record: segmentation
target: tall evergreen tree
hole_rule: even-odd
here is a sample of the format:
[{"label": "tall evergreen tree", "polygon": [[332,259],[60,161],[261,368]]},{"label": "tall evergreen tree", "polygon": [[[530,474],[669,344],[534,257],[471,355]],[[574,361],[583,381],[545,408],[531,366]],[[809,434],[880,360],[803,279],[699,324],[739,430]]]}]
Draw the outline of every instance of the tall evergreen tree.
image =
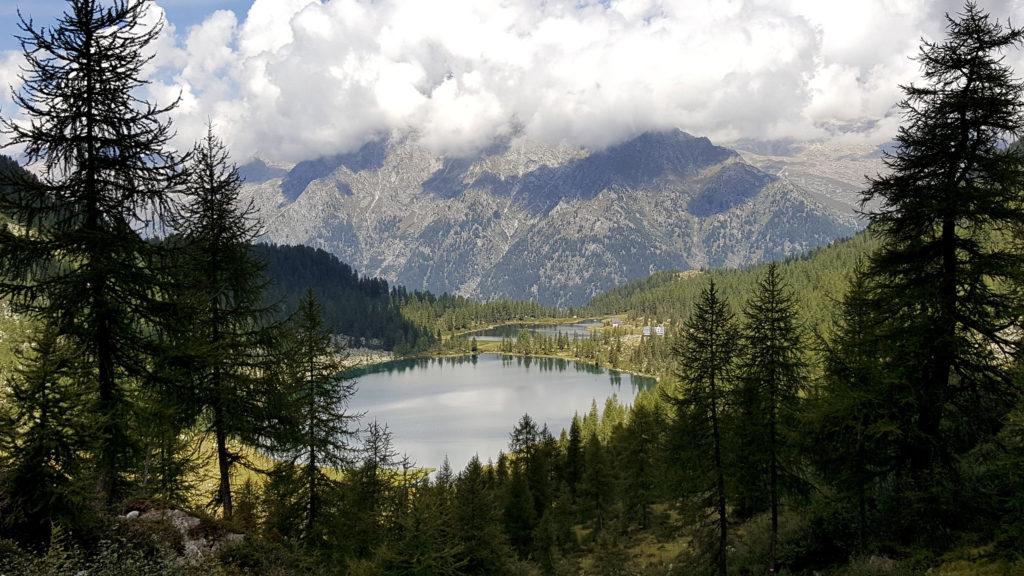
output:
[{"label": "tall evergreen tree", "polygon": [[792,487],[797,469],[791,436],[797,421],[801,390],[805,384],[806,372],[805,347],[798,323],[795,297],[781,277],[777,264],[771,263],[759,283],[757,291],[746,304],[741,339],[742,349],[739,360],[739,397],[748,409],[742,416],[742,425],[752,432],[747,437],[760,436],[764,442],[748,446],[738,458],[751,461],[767,474],[767,491],[771,524],[771,535],[769,551],[769,570],[776,572],[779,508],[782,489],[787,485]]},{"label": "tall evergreen tree", "polygon": [[284,452],[291,463],[300,465],[298,494],[302,501],[305,541],[312,544],[324,539],[322,517],[325,512],[326,496],[336,483],[325,469],[343,470],[349,467],[353,460],[356,425],[359,415],[348,412],[347,406],[356,389],[355,381],[344,377],[347,354],[334,343],[332,336],[323,326],[321,311],[314,292],[310,291],[301,302],[294,322],[292,342],[286,356],[298,427],[294,445]]},{"label": "tall evergreen tree", "polygon": [[366,557],[377,545],[387,542],[393,535],[393,526],[397,516],[398,498],[395,494],[400,481],[398,468],[403,466],[408,462],[399,456],[393,445],[392,434],[386,425],[373,420],[365,429],[362,450],[362,460],[357,468],[346,479],[350,500],[347,510],[353,524],[347,539],[355,556]]},{"label": "tall evergreen tree", "polygon": [[509,474],[509,478],[504,488],[503,518],[505,530],[511,545],[522,558],[528,558],[533,548],[533,533],[537,520],[534,499],[530,489],[524,464],[518,461],[514,461]]},{"label": "tall evergreen tree", "polygon": [[173,292],[178,314],[171,341],[180,371],[171,371],[172,387],[178,388],[181,381],[191,382],[188,397],[194,411],[203,417],[215,440],[219,480],[213,503],[220,506],[227,519],[233,514],[231,472],[240,456],[229,447],[229,442],[239,440],[265,449],[270,447],[271,426],[278,417],[270,413],[278,409],[272,370],[276,333],[271,318],[273,311],[264,304],[263,266],[250,256],[250,244],[262,233],[253,205],[240,202],[240,178],[224,146],[215,136],[211,125],[204,140],[196,145],[186,166],[188,201],[169,219],[178,235],[167,242],[174,250],[178,284]]},{"label": "tall evergreen tree", "polygon": [[885,339],[886,331],[882,329],[887,319],[881,316],[871,299],[870,280],[857,268],[847,294],[840,303],[833,330],[823,344],[823,376],[816,394],[812,395],[810,414],[811,429],[806,450],[812,457],[817,468],[845,500],[856,504],[858,552],[865,554],[869,529],[868,520],[872,484],[898,466],[898,447],[902,443],[901,432],[908,424],[910,413],[901,401],[899,372],[892,364],[892,357],[885,352],[892,348]]},{"label": "tall evergreen tree", "polygon": [[36,339],[28,353],[21,355],[18,368],[8,383],[11,392],[0,405],[0,526],[6,535],[30,544],[49,543],[51,527],[58,524],[72,529],[80,526],[90,507],[81,479],[87,468],[86,453],[93,440],[89,423],[90,389],[84,385],[79,369],[77,354],[51,330],[44,330]]},{"label": "tall evergreen tree", "polygon": [[970,0],[957,17],[947,16],[947,38],[940,42],[924,42],[917,57],[925,84],[902,87],[907,97],[901,104],[903,123],[896,138],[896,152],[885,157],[889,173],[874,180],[863,199],[882,244],[867,268],[873,279],[874,303],[890,319],[888,339],[894,346],[910,388],[908,399],[914,416],[902,457],[909,464],[915,481],[925,486],[954,464],[953,455],[993,432],[1021,392],[1010,376],[1010,364],[1002,360],[1019,352],[1018,326],[1023,302],[1018,288],[1024,268],[1024,255],[1007,236],[1024,227],[1024,210],[1020,198],[1020,183],[1024,177],[1024,152],[1014,143],[1024,128],[1024,87],[1004,60],[1006,52],[1024,42],[1024,29],[1001,25]]},{"label": "tall evergreen tree", "polygon": [[656,491],[659,470],[658,463],[660,455],[659,451],[663,444],[662,433],[665,424],[656,401],[657,396],[648,396],[638,397],[628,417],[628,423],[619,429],[613,439],[619,455],[618,461],[620,469],[624,471],[620,476],[623,485],[621,491],[627,519],[638,523],[641,529],[650,528],[651,509],[658,495]]},{"label": "tall evergreen tree", "polygon": [[739,341],[739,333],[734,317],[727,303],[719,295],[713,279],[701,293],[691,316],[685,321],[682,331],[674,345],[678,366],[679,391],[671,399],[676,409],[677,429],[685,432],[685,438],[678,438],[675,443],[686,447],[692,456],[684,459],[689,475],[698,475],[693,484],[708,506],[717,513],[718,542],[713,554],[717,573],[721,576],[726,574],[726,556],[728,533],[726,490],[722,424],[726,409],[726,397],[730,389]]},{"label": "tall evergreen tree", "polygon": [[606,451],[595,433],[590,435],[584,447],[584,471],[580,489],[583,508],[588,519],[592,520],[596,531],[600,532],[606,528],[611,516],[611,507],[612,493],[610,483],[611,472]]},{"label": "tall evergreen tree", "polygon": [[493,490],[487,488],[485,474],[478,458],[474,456],[456,482],[453,510],[453,519],[457,537],[461,543],[465,564],[465,571],[469,574],[499,574],[503,572],[510,556],[510,551],[496,513],[496,504]]},{"label": "tall evergreen tree", "polygon": [[564,474],[564,481],[569,491],[570,497],[575,501],[579,484],[582,477],[583,465],[583,448],[580,419],[577,413],[573,418],[571,424],[565,450],[565,461],[563,466]]},{"label": "tall evergreen tree", "polygon": [[100,422],[97,459],[99,491],[108,505],[124,493],[126,474],[135,457],[132,425],[134,387],[149,369],[150,337],[161,320],[157,304],[164,279],[153,262],[158,246],[144,239],[143,230],[161,220],[178,184],[179,161],[166,148],[172,133],[169,121],[161,120],[177,102],[163,108],[138,99],[149,45],[157,38],[161,27],[146,24],[150,3],[143,0],[69,0],[66,11],[52,28],[40,28],[22,18],[20,39],[26,62],[22,88],[13,97],[29,121],[2,120],[2,130],[12,145],[20,146],[29,162],[40,166],[41,179],[13,178],[10,192],[0,197],[0,209],[14,224],[0,229],[0,295],[8,297],[16,308],[49,325],[79,353],[96,398],[95,413]]}]

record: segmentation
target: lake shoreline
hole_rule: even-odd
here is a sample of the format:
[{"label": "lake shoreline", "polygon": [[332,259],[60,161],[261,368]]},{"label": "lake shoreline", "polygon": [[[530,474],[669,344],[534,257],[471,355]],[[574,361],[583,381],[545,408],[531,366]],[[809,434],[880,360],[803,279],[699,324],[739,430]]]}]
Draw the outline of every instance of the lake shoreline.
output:
[{"label": "lake shoreline", "polygon": [[397,362],[409,360],[438,359],[478,356],[488,354],[511,357],[528,358],[555,359],[574,362],[583,365],[651,379],[658,383],[662,382],[660,376],[639,371],[616,367],[606,364],[602,364],[577,357],[551,354],[524,354],[512,352],[505,352],[498,350],[479,350],[476,352],[466,351],[431,353],[424,353],[386,358],[376,358],[369,362],[354,365],[350,368],[367,368],[392,362]]}]

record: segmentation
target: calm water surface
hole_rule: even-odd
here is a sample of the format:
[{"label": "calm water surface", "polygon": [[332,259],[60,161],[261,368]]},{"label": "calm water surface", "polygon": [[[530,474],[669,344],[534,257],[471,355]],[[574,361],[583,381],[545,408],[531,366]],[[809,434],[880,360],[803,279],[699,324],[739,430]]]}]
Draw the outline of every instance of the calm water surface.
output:
[{"label": "calm water surface", "polygon": [[580,338],[589,337],[593,334],[592,329],[602,326],[601,322],[595,321],[589,321],[572,324],[509,324],[467,333],[466,338],[474,337],[479,341],[500,341],[504,338],[513,339],[523,330],[533,333],[549,336],[566,335],[571,339],[575,336]]},{"label": "calm water surface", "polygon": [[349,408],[365,412],[364,422],[375,420],[387,423],[394,434],[397,448],[406,453],[420,466],[437,467],[447,453],[454,469],[460,470],[475,453],[485,462],[507,448],[508,436],[521,415],[528,412],[538,422],[547,424],[554,435],[569,426],[574,413],[587,411],[594,399],[601,406],[613,393],[624,403],[631,403],[638,390],[655,385],[653,379],[559,359],[504,356],[495,354],[482,354],[475,357],[437,358],[399,361],[373,366],[358,376],[358,390]]}]

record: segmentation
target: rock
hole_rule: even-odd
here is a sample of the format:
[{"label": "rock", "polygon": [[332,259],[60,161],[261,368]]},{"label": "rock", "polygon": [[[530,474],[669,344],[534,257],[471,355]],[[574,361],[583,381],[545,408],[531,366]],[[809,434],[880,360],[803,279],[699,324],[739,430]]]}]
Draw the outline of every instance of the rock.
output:
[{"label": "rock", "polygon": [[137,516],[143,521],[166,521],[181,535],[181,542],[183,549],[183,558],[188,562],[195,562],[209,556],[226,547],[236,545],[244,540],[244,535],[230,532],[215,536],[205,537],[199,529],[201,523],[200,519],[180,510],[156,510],[143,513]]},{"label": "rock", "polygon": [[136,510],[132,510],[132,511],[127,512],[126,517],[128,520],[132,520],[136,519],[140,516],[140,512]]}]

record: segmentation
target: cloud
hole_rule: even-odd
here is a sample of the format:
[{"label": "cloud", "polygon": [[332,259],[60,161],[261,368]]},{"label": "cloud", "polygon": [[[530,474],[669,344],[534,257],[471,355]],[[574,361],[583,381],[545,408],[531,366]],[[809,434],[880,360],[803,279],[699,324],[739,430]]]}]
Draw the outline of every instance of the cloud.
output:
[{"label": "cloud", "polygon": [[[961,4],[951,0],[859,0],[855,2],[824,2],[820,0],[350,0],[255,0],[245,16],[219,10],[186,31],[168,26],[157,50],[150,96],[163,102],[180,94],[183,102],[174,115],[182,146],[201,135],[208,119],[212,119],[240,161],[255,155],[270,160],[291,162],[355,149],[367,141],[394,132],[410,133],[436,152],[458,155],[471,153],[512,132],[548,142],[602,148],[647,130],[675,127],[721,141],[743,138],[842,139],[881,143],[892,137],[898,122],[893,105],[902,97],[898,85],[915,80],[919,71],[912,59],[922,38],[942,38],[944,11],[956,11]],[[1019,20],[1024,11],[1022,0],[993,0],[981,3],[998,17]]]}]

